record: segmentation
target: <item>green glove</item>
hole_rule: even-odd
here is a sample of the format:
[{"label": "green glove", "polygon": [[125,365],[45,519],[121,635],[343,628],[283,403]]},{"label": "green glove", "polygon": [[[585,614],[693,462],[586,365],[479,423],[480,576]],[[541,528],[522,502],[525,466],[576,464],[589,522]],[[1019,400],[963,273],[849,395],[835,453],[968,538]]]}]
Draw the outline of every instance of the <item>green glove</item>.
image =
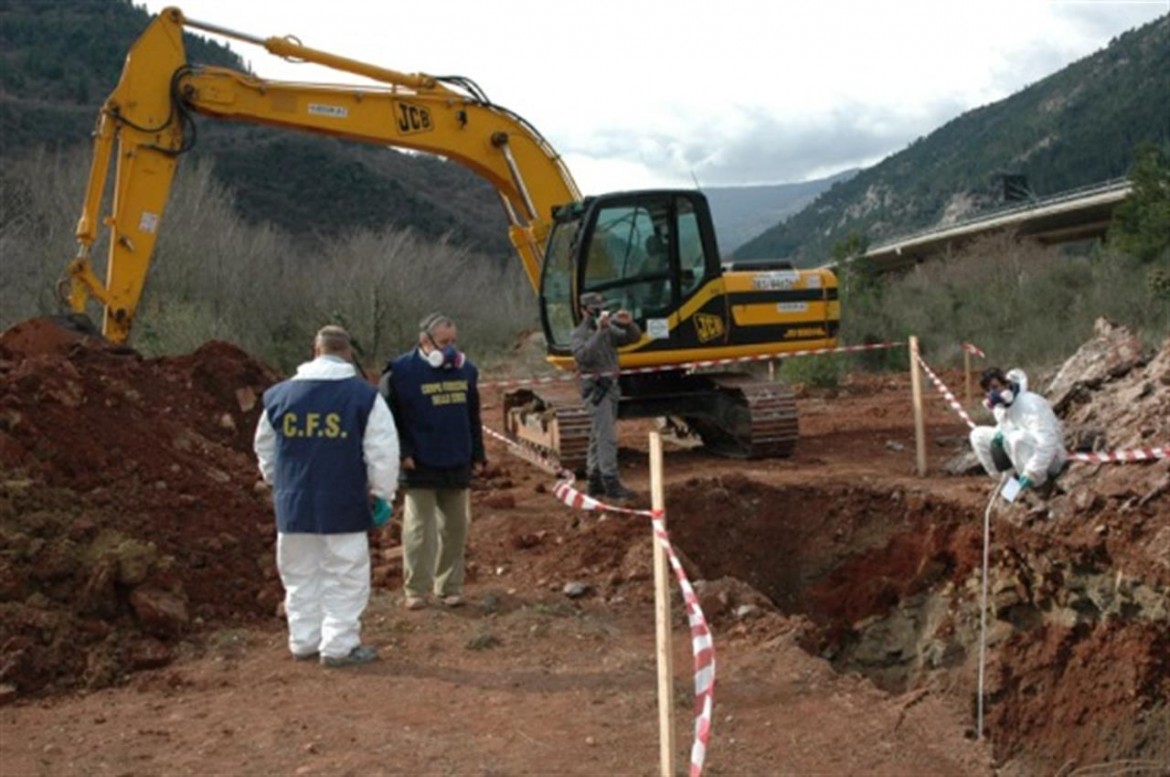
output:
[{"label": "green glove", "polygon": [[1026,489],[1033,488],[1035,485],[1034,481],[1026,475],[1022,475],[1018,480],[1021,491]]},{"label": "green glove", "polygon": [[1002,446],[1004,442],[1004,436],[1002,431],[997,431],[993,438],[992,443],[999,446]]},{"label": "green glove", "polygon": [[381,498],[377,498],[374,503],[372,520],[374,527],[379,528],[383,527],[390,519],[392,512],[391,508],[387,501]]}]

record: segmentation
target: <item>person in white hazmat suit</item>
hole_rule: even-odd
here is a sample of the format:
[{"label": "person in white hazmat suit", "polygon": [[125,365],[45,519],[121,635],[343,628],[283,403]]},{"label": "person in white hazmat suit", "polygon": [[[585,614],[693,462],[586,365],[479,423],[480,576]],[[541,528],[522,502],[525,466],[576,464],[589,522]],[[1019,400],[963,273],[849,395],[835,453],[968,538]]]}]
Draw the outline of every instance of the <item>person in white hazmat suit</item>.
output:
[{"label": "person in white hazmat suit", "polygon": [[[396,489],[399,465],[398,435],[390,410],[376,388],[358,374],[352,363],[351,339],[343,328],[330,325],[319,330],[314,343],[314,360],[300,365],[295,376],[266,390],[263,411],[257,425],[254,446],[262,476],[273,489],[277,528],[277,565],[284,588],[290,650],[296,660],[317,660],[327,668],[367,663],[378,657],[375,649],[360,643],[361,617],[370,595],[370,562],[367,533],[377,516],[386,517]],[[370,494],[376,498],[371,509]]]},{"label": "person in white hazmat suit", "polygon": [[1044,398],[1027,390],[1027,376],[1019,369],[1004,374],[1000,368],[990,368],[981,374],[980,385],[986,394],[985,406],[993,412],[997,426],[978,426],[971,430],[970,437],[972,448],[987,473],[995,478],[1007,470],[1015,470],[1022,490],[1039,486],[1059,474],[1066,459],[1060,422]]}]

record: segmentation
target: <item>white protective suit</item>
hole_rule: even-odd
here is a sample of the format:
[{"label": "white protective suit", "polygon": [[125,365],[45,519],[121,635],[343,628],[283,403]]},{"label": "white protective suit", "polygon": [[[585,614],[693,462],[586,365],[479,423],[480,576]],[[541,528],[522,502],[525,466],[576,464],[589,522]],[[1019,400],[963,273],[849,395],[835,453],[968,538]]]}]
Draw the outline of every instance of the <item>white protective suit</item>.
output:
[{"label": "white protective suit", "polygon": [[[370,591],[370,563],[367,532],[337,534],[277,533],[277,565],[286,594],[285,605],[289,630],[289,647],[294,656],[308,658],[318,653],[323,657],[344,657],[360,644],[361,616],[368,602]],[[389,502],[394,499],[399,467],[399,443],[393,418],[383,398],[378,394],[367,420],[363,438],[363,455],[372,494]],[[276,470],[277,435],[266,412],[261,414],[254,439],[254,447],[263,479],[272,486]],[[300,366],[292,380],[341,380],[354,377],[356,371],[352,365],[335,356],[321,356]]]},{"label": "white protective suit", "polygon": [[1027,390],[1027,376],[1019,369],[1007,372],[1007,377],[1019,385],[1019,395],[1010,406],[998,406],[992,409],[997,423],[995,427],[979,426],[971,430],[970,439],[973,449],[987,473],[995,478],[999,476],[992,459],[991,444],[997,432],[1002,433],[1005,450],[1018,476],[1028,476],[1037,486],[1060,472],[1066,459],[1060,422],[1044,398]]}]

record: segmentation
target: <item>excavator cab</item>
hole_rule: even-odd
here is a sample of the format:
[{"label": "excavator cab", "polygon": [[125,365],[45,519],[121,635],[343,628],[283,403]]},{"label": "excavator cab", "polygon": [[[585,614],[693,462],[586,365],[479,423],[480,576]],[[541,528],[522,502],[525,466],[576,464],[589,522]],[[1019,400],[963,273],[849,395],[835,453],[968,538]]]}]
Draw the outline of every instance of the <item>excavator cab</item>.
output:
[{"label": "excavator cab", "polygon": [[[796,405],[790,388],[740,372],[709,369],[719,363],[749,360],[804,347],[823,347],[834,343],[838,315],[835,280],[828,272],[779,269],[771,265],[745,268],[721,264],[707,200],[701,192],[689,190],[655,190],[594,196],[555,209],[540,278],[541,310],[551,364],[573,370],[569,337],[581,318],[576,302],[585,291],[601,293],[611,307],[627,309],[645,332],[640,340],[620,349],[621,383],[620,418],[666,418],[673,437],[699,441],[712,452],[739,457],[784,457],[791,454],[797,438]],[[505,397],[505,425],[511,437],[541,450],[555,450],[563,467],[582,468],[588,439],[588,417],[582,399],[570,390],[540,393],[521,388]]]},{"label": "excavator cab", "polygon": [[[678,189],[618,193],[588,198],[557,209],[546,252],[541,284],[542,319],[553,363],[568,355],[570,333],[581,318],[575,302],[585,291],[601,293],[613,309],[628,309],[646,334],[642,342],[629,347],[628,352],[645,353],[689,347],[691,339],[682,331],[680,311],[689,308],[697,293],[719,277],[721,269],[707,202],[702,193]],[[720,295],[709,313],[720,319],[721,326],[711,326],[725,333],[727,311]],[[642,361],[626,358],[622,363]]]}]

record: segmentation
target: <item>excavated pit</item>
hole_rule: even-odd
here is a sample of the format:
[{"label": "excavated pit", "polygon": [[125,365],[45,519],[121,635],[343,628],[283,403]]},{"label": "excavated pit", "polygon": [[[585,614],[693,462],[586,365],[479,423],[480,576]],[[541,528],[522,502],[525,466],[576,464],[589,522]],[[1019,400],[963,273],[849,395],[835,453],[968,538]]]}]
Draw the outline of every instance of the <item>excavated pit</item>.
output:
[{"label": "excavated pit", "polygon": [[[738,476],[689,481],[668,494],[671,535],[701,581],[701,597],[716,622],[742,616],[736,596],[711,595],[726,577],[741,581],[765,596],[785,615],[803,618],[809,625],[801,639],[806,650],[831,662],[839,672],[859,672],[893,694],[917,691],[943,694],[969,712],[973,736],[976,703],[983,513],[915,491],[880,491],[861,486],[775,488]],[[1006,773],[1054,772],[1068,765],[1128,761],[1137,764],[1170,766],[1170,624],[1166,581],[1132,574],[1128,565],[1118,565],[1106,549],[1065,546],[1027,530],[997,510],[992,539],[985,724],[1000,764],[1014,767]]]}]

